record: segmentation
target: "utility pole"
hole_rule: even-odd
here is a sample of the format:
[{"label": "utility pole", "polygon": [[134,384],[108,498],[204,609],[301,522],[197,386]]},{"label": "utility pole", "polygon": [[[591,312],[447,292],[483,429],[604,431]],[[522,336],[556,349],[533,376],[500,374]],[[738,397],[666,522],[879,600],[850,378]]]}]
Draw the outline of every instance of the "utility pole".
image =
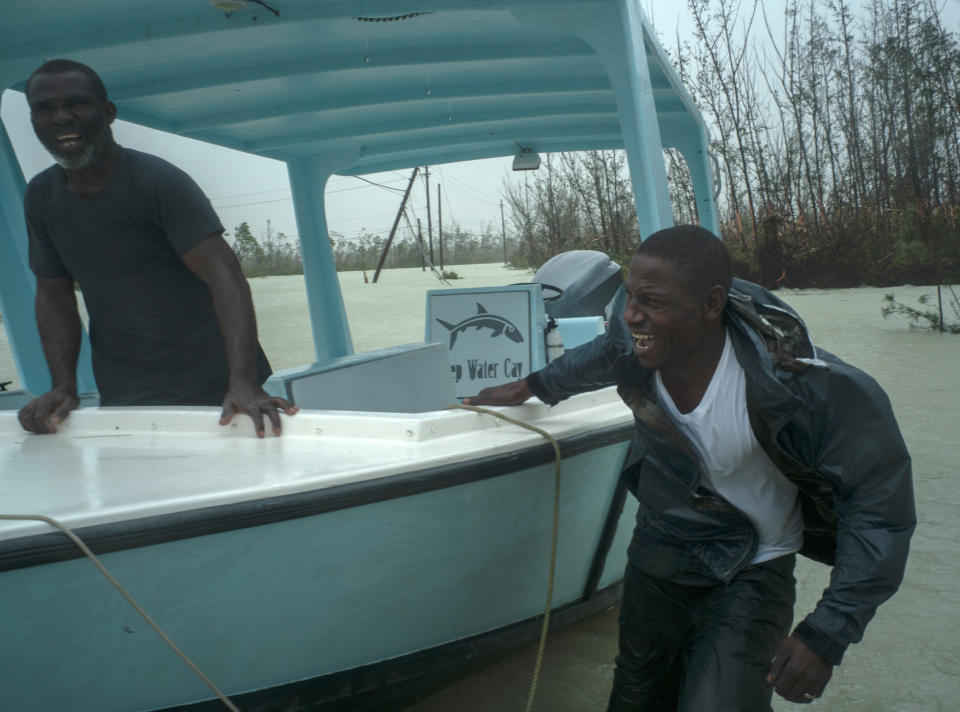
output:
[{"label": "utility pole", "polygon": [[424,247],[422,231],[421,219],[417,217],[417,235],[420,248],[422,268],[422,271],[425,271],[426,262],[424,252]]},{"label": "utility pole", "polygon": [[431,212],[430,197],[429,166],[425,166],[426,193],[427,213],[428,230],[429,250],[429,254],[431,263],[434,263],[434,256]]},{"label": "utility pole", "polygon": [[503,251],[504,261],[504,265],[507,266],[507,250],[506,246],[505,225],[503,205],[503,201],[501,199],[500,204],[501,219],[502,229]]},{"label": "utility pole", "polygon": [[438,233],[439,247],[440,267],[441,273],[443,272],[444,264],[442,228],[442,214],[441,191],[441,186],[438,182],[437,187],[438,222]]},{"label": "utility pole", "polygon": [[413,185],[415,179],[419,171],[419,167],[415,167],[412,173],[389,235],[381,255],[373,279],[373,283],[377,282],[396,231],[401,218],[404,212],[405,206]]}]

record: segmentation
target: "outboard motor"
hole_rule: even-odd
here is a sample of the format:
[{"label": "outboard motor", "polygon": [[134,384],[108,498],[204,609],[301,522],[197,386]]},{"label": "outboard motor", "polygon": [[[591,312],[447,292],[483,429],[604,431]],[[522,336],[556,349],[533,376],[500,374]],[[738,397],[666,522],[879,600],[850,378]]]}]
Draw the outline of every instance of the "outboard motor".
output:
[{"label": "outboard motor", "polygon": [[[562,318],[593,316],[603,316],[606,308],[622,283],[621,267],[602,252],[590,250],[573,250],[556,255],[545,263],[533,276],[532,281],[541,284],[544,291],[546,314],[551,317]],[[559,296],[553,296],[552,292],[559,292]]]}]

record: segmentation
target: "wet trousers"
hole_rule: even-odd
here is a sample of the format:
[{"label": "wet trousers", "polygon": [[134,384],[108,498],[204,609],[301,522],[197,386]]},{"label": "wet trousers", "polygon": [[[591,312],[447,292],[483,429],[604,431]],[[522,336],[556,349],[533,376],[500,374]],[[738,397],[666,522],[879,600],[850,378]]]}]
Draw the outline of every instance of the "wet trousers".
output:
[{"label": "wet trousers", "polygon": [[795,599],[794,554],[747,567],[727,584],[692,586],[655,579],[629,564],[626,571],[620,617],[619,646],[608,712],[771,712],[772,687],[765,679],[777,647],[790,631]]}]

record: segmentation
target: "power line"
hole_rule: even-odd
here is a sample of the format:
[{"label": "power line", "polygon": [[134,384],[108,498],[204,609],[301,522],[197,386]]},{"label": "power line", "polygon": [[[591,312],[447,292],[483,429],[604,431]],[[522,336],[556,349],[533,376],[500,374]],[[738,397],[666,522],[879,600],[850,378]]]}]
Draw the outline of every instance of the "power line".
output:
[{"label": "power line", "polygon": [[[362,185],[358,186],[354,186],[346,188],[341,188],[330,190],[325,191],[326,194],[330,194],[367,189],[367,186]],[[386,186],[380,186],[377,184],[373,184],[379,187],[388,187]]]},{"label": "power line", "polygon": [[[230,200],[238,198],[281,192],[290,192],[290,188],[283,188],[258,191],[248,193],[214,197],[210,198],[211,202],[222,200]],[[339,188],[325,191],[326,194],[332,194],[364,189],[366,186],[351,186],[353,187]],[[358,176],[348,176],[351,178],[356,178],[378,187],[385,188],[392,191],[398,191],[402,192],[402,189],[395,188],[377,183]],[[256,202],[245,203],[232,206],[221,206],[224,207],[239,207],[243,205],[254,205],[272,201],[254,201]],[[293,199],[286,197],[275,199],[275,202]]]},{"label": "power line", "polygon": [[217,200],[229,200],[237,198],[246,197],[271,193],[289,191],[289,188],[282,188],[278,189],[274,189],[255,192],[210,198],[211,202]]},{"label": "power line", "polygon": [[224,209],[242,207],[264,204],[292,201],[292,197],[285,197],[283,198],[250,202],[231,205],[219,206],[213,206],[216,210]]},{"label": "power line", "polygon": [[362,231],[354,232],[348,234],[341,231],[331,229],[329,233],[337,233],[342,239],[353,242],[363,237],[376,237],[382,240],[387,239],[380,233],[389,233],[392,226],[385,226],[385,227],[372,230],[363,229]]},{"label": "power line", "polygon": [[462,192],[473,199],[482,202],[488,202],[497,203],[500,198],[491,195],[459,179],[452,176],[446,176],[441,169],[441,175],[455,188],[460,188]]},{"label": "power line", "polygon": [[[450,219],[454,225],[457,221],[455,215],[453,214],[451,201],[447,198],[447,207]],[[442,182],[446,183],[446,177],[442,168],[440,166],[439,171]],[[440,201],[438,197],[438,211],[440,210],[439,205]],[[441,263],[442,265],[442,258]]]},{"label": "power line", "polygon": [[447,176],[441,167],[440,171],[444,176],[445,180],[450,181],[468,191],[491,199],[499,200],[499,198],[477,188],[463,180],[456,177],[452,174]]},{"label": "power line", "polygon": [[[213,206],[217,209],[221,209],[241,207],[256,205],[279,202],[290,201],[294,200],[292,196],[280,198],[268,200],[247,202],[238,204],[219,206]],[[365,186],[358,186],[351,188],[346,188],[328,191],[326,191],[326,194],[331,194],[367,188]],[[379,186],[383,188],[387,186]]]},{"label": "power line", "polygon": [[352,177],[370,184],[381,188],[393,191],[397,191],[404,194],[405,190],[404,189],[396,188],[378,183],[367,179],[360,176],[352,176]]},{"label": "power line", "polygon": [[463,196],[475,202],[484,203],[490,205],[496,205],[499,203],[499,199],[495,201],[485,199],[469,192],[459,187],[455,182],[451,182],[447,176],[446,178],[448,187]]},{"label": "power line", "polygon": [[339,218],[335,221],[338,223],[362,221],[381,216],[388,215],[396,215],[396,211],[383,212],[374,214],[367,214],[360,216],[341,218]]}]

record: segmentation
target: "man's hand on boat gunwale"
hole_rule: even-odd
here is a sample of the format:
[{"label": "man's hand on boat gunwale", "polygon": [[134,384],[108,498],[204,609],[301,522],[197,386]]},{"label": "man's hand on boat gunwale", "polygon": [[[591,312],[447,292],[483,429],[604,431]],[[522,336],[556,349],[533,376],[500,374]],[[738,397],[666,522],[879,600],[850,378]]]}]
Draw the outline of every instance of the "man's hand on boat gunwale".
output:
[{"label": "man's hand on boat gunwale", "polygon": [[505,406],[522,404],[533,395],[524,379],[509,383],[485,388],[475,396],[464,399],[463,404],[468,405],[478,406],[491,405],[498,405]]},{"label": "man's hand on boat gunwale", "polygon": [[78,407],[79,399],[76,390],[54,389],[33,399],[18,412],[18,419],[22,427],[29,432],[37,434],[50,434],[56,432],[56,425],[60,424],[67,417],[70,412]]},{"label": "man's hand on boat gunwale", "polygon": [[280,436],[281,432],[281,426],[279,414],[280,409],[289,417],[299,412],[299,407],[282,398],[270,396],[259,386],[248,383],[244,383],[237,385],[231,385],[225,397],[219,424],[223,426],[228,425],[237,413],[244,413],[252,418],[257,436],[261,438],[265,436],[264,415],[265,413],[271,422],[274,435]]}]

